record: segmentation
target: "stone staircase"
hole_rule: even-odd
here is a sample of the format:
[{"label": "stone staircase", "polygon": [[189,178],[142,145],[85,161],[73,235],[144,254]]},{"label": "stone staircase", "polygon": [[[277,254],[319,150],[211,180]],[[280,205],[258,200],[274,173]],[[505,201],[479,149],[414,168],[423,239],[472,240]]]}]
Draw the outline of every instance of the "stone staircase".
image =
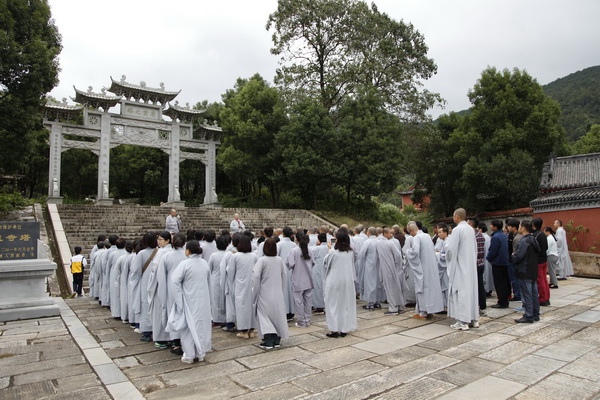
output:
[{"label": "stone staircase", "polygon": [[[100,206],[96,205],[59,205],[58,209],[62,223],[71,251],[76,246],[80,246],[84,255],[88,257],[91,250],[96,243],[98,235],[103,234],[107,235],[114,234],[130,239],[141,238],[144,233],[151,230],[158,231],[164,230],[166,217],[170,211],[171,207],[128,205]],[[188,207],[177,211],[182,220],[183,232],[189,229],[198,230],[213,229],[218,233],[224,229],[228,229],[234,213],[239,213],[247,229],[257,233],[266,226],[280,227],[289,226],[294,228],[301,227],[305,228],[326,225],[334,228],[332,224],[305,210],[271,209],[243,209],[200,207]],[[84,291],[88,291],[89,267],[84,274]]]},{"label": "stone staircase", "polygon": [[[170,211],[170,207],[129,205],[100,206],[94,205],[59,205],[58,210],[71,249],[75,246],[82,246],[82,253],[87,255],[95,244],[98,234],[115,234],[128,239],[140,238],[144,233],[150,230],[163,230],[165,225],[165,219]],[[271,209],[241,209],[202,207],[188,207],[177,211],[182,220],[183,230],[192,229],[212,229],[218,232],[224,229],[229,229],[229,224],[234,213],[239,213],[247,229],[257,233],[266,226],[281,227],[287,226],[308,228],[314,226],[327,225],[333,227],[330,223],[305,210]]]}]

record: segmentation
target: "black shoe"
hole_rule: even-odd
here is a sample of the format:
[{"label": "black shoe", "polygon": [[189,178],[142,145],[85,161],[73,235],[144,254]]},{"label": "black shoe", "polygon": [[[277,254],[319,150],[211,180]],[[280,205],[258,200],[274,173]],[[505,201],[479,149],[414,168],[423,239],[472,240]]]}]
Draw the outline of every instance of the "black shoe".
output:
[{"label": "black shoe", "polygon": [[380,304],[379,303],[375,303],[373,307],[377,309],[381,309],[382,308]]},{"label": "black shoe", "polygon": [[524,317],[523,317],[519,319],[515,319],[515,322],[518,323],[532,323],[534,322],[533,319],[528,319]]},{"label": "black shoe", "polygon": [[416,303],[408,303],[407,302],[406,307],[415,307],[416,305]]},{"label": "black shoe", "polygon": [[554,284],[552,284],[550,285],[549,286],[550,289],[555,289],[559,288],[559,286]]},{"label": "black shoe", "polygon": [[544,302],[542,302],[538,305],[543,306],[549,306],[551,305],[549,300],[548,300]]},{"label": "black shoe", "polygon": [[536,322],[540,321],[540,317],[538,316],[536,317],[535,317],[532,319]]},{"label": "black shoe", "polygon": [[492,308],[505,309],[509,307],[507,306],[503,306],[499,304],[495,304],[490,306]]},{"label": "black shoe", "polygon": [[383,315],[397,315],[400,313],[398,312],[387,311],[383,313],[385,314]]},{"label": "black shoe", "polygon": [[367,309],[371,310],[375,309],[375,306],[371,305],[363,305],[362,307],[363,309]]},{"label": "black shoe", "polygon": [[181,356],[183,355],[183,351],[181,347],[179,346],[175,346],[177,347],[173,347],[170,351],[171,353],[176,355]]},{"label": "black shoe", "polygon": [[348,334],[346,333],[341,332],[340,334],[340,338],[341,336],[342,338],[346,336]]},{"label": "black shoe", "polygon": [[331,338],[337,338],[339,337],[339,333],[337,332],[331,332],[325,335],[328,337]]}]

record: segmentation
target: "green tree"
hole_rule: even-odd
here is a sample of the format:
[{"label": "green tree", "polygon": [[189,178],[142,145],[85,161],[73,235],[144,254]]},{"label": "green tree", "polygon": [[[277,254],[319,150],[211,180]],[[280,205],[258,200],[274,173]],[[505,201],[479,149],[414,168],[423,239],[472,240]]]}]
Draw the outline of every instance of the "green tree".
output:
[{"label": "green tree", "polygon": [[361,96],[354,100],[346,102],[340,111],[339,142],[339,151],[336,158],[336,162],[343,166],[336,178],[338,183],[346,193],[347,207],[351,209],[353,200],[370,201],[372,196],[389,192],[397,186],[402,162],[401,139],[402,125],[397,117],[387,111],[383,100],[372,92]]},{"label": "green tree", "polygon": [[283,101],[278,90],[270,86],[260,75],[256,74],[251,79],[238,79],[234,88],[223,95],[224,107],[219,116],[224,133],[224,139],[218,154],[217,159],[226,174],[239,184],[241,197],[247,197],[254,193],[259,192],[259,186],[265,186],[269,188],[273,207],[277,206],[280,192],[279,182],[282,175],[280,154],[275,148],[275,140],[276,136],[287,122]]},{"label": "green tree", "polygon": [[600,152],[600,125],[592,125],[589,131],[583,136],[575,142],[573,146],[574,154],[583,154]]},{"label": "green tree", "polygon": [[[517,69],[499,71],[494,68],[484,70],[481,77],[469,93],[469,98],[473,106],[465,117],[454,116],[442,118],[442,129],[447,129],[427,143],[420,150],[422,157],[436,145],[452,159],[446,159],[443,168],[447,170],[433,172],[426,166],[419,167],[421,183],[425,184],[431,194],[434,211],[443,211],[447,216],[455,206],[465,207],[471,212],[495,210],[526,206],[537,192],[541,168],[551,152],[566,153],[566,139],[562,128],[559,123],[560,106],[545,94],[535,79],[525,72]],[[445,202],[443,206],[437,203],[442,198],[455,203]],[[419,163],[427,163],[427,159],[421,158]]]},{"label": "green tree", "polygon": [[283,128],[276,140],[277,146],[281,151],[283,160],[282,164],[288,183],[288,187],[297,189],[304,201],[305,207],[318,209],[318,197],[322,198],[333,185],[334,177],[338,175],[340,166],[332,156],[337,153],[337,141],[338,136],[335,131],[330,116],[320,103],[307,99],[295,107],[291,114],[289,124]]},{"label": "green tree", "polygon": [[42,128],[42,121],[40,111],[44,102],[44,97],[56,84],[59,67],[57,57],[61,50],[60,36],[52,20],[48,3],[44,0],[1,0],[0,5],[0,133],[4,143],[0,148],[0,171],[7,173],[25,173],[30,156],[43,140],[38,133]]},{"label": "green tree", "polygon": [[281,67],[277,72],[276,82],[282,86],[287,94],[301,99],[305,97],[317,98],[328,111],[338,109],[346,98],[375,89],[387,108],[406,120],[420,120],[425,118],[426,110],[439,100],[439,96],[423,89],[422,81],[435,74],[437,68],[433,60],[426,56],[428,49],[421,34],[410,24],[391,19],[387,14],[379,12],[374,4],[370,7],[362,1],[354,0],[280,0],[276,11],[269,16],[267,30],[273,30],[273,54],[281,56]]}]

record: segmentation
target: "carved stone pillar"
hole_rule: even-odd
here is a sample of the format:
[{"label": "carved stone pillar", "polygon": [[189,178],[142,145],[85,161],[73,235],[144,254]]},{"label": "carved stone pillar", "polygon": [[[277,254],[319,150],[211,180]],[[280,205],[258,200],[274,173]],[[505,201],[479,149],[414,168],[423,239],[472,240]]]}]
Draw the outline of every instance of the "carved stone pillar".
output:
[{"label": "carved stone pillar", "polygon": [[176,208],[185,208],[185,202],[181,201],[179,187],[180,161],[180,153],[181,151],[179,142],[180,140],[180,123],[175,121],[172,124],[170,138],[169,173],[169,182],[168,201],[166,205]]},{"label": "carved stone pillar", "polygon": [[205,176],[205,191],[204,204],[213,204],[218,202],[216,194],[216,143],[212,140],[208,142],[208,148],[206,151]]},{"label": "carved stone pillar", "polygon": [[110,116],[107,111],[100,113],[88,113],[89,118],[100,118],[100,151],[98,161],[98,186],[97,205],[112,205],[113,201],[110,197],[109,184],[110,158],[110,145],[111,135]]},{"label": "carved stone pillar", "polygon": [[50,143],[49,177],[48,192],[48,197],[47,202],[54,204],[62,204],[63,198],[60,194],[61,165],[62,143],[62,125],[57,122],[51,122],[51,130],[49,139]]}]

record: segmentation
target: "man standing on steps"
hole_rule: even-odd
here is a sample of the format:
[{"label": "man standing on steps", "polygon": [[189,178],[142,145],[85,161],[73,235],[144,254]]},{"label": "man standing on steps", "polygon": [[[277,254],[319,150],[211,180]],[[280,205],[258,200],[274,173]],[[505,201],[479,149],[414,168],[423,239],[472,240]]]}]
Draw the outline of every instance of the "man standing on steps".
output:
[{"label": "man standing on steps", "polygon": [[233,217],[234,217],[230,224],[230,230],[232,234],[235,233],[243,233],[245,230],[245,226],[243,222],[241,220],[238,213],[235,213]]},{"label": "man standing on steps", "polygon": [[180,232],[181,228],[181,219],[179,215],[177,215],[177,211],[175,209],[171,209],[170,213],[166,218],[165,231],[166,231],[170,232],[172,236],[173,235]]}]

